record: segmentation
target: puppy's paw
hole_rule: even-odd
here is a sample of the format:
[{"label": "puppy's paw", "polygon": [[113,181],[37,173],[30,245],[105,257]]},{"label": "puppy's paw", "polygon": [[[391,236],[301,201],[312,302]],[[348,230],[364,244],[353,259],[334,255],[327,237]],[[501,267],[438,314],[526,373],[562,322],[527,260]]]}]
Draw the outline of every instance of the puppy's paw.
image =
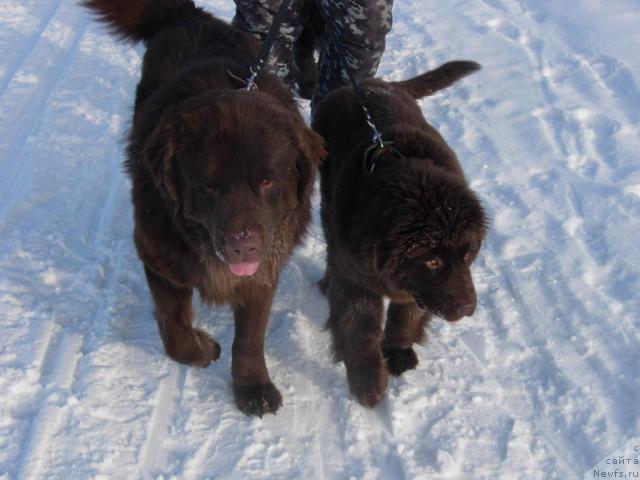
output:
[{"label": "puppy's paw", "polygon": [[375,359],[371,361],[363,361],[355,365],[347,366],[347,377],[351,393],[355,396],[359,403],[364,406],[372,408],[380,402],[385,394],[388,382],[388,373],[381,359]]},{"label": "puppy's paw", "polygon": [[220,357],[221,348],[219,344],[209,335],[203,331],[194,328],[192,335],[182,336],[174,341],[171,347],[166,348],[166,352],[173,360],[186,365],[203,368],[208,366],[211,362],[216,360]]},{"label": "puppy's paw", "polygon": [[234,385],[234,394],[237,407],[248,416],[253,415],[261,417],[266,413],[275,413],[282,404],[282,396],[272,382],[262,384]]},{"label": "puppy's paw", "polygon": [[408,370],[415,369],[418,364],[418,358],[413,348],[408,348],[404,349],[383,349],[383,354],[387,361],[387,369],[393,376],[399,376]]}]

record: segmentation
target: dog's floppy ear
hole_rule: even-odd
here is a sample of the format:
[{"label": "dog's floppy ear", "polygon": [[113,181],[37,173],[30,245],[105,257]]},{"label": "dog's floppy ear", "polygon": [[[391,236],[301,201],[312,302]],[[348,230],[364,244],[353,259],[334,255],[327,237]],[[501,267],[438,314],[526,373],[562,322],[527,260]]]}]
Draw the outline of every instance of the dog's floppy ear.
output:
[{"label": "dog's floppy ear", "polygon": [[150,136],[145,143],[142,152],[142,159],[144,164],[147,168],[151,175],[157,188],[165,195],[175,203],[178,196],[175,178],[175,155],[177,148],[177,137],[174,125],[160,122],[153,130]]},{"label": "dog's floppy ear", "polygon": [[299,153],[296,163],[296,169],[298,177],[297,195],[300,204],[304,204],[310,196],[314,185],[315,173],[320,163],[327,153],[324,147],[324,141],[318,133],[303,125],[296,125],[293,130],[293,134],[296,147]]}]

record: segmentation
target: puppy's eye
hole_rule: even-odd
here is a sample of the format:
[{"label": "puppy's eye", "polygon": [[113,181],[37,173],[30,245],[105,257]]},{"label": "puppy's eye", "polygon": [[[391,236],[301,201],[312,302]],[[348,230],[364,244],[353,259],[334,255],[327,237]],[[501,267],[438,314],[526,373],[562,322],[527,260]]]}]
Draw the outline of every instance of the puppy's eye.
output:
[{"label": "puppy's eye", "polygon": [[473,259],[473,253],[469,251],[464,254],[464,261],[468,263],[469,262]]},{"label": "puppy's eye", "polygon": [[273,181],[272,179],[268,178],[263,178],[260,183],[260,187],[262,190],[266,190],[272,187],[274,182]]},{"label": "puppy's eye", "polygon": [[429,269],[434,270],[438,270],[442,268],[443,264],[442,260],[436,257],[426,260],[425,264]]}]

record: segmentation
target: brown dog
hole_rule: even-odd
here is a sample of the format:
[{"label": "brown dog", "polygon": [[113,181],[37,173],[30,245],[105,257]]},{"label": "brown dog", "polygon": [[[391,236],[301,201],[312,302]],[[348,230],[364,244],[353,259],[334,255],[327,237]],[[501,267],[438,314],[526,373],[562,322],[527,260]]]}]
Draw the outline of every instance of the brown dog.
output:
[{"label": "brown dog", "polygon": [[145,269],[166,354],[180,363],[203,367],[219,357],[220,347],[208,334],[192,327],[192,291],[197,288],[206,302],[231,304],[235,317],[235,335],[232,350],[232,373],[235,398],[240,411],[257,415],[278,410],[282,397],[269,378],[263,352],[266,326],[279,274],[295,244],[299,243],[310,218],[310,199],[316,170],[324,151],[321,138],[305,126],[290,93],[272,74],[261,74],[257,80],[258,91],[244,92],[241,78],[247,78],[258,47],[254,39],[195,7],[190,0],[87,0],[84,4],[95,11],[118,34],[133,41],[144,40],[147,48],[136,98],[134,119],[129,139],[127,168],[132,180],[135,223],[134,241]]},{"label": "brown dog", "polygon": [[[412,345],[424,339],[424,329],[432,314],[454,321],[474,313],[476,296],[469,268],[478,253],[486,231],[485,214],[476,196],[468,187],[456,156],[436,130],[425,121],[416,100],[448,86],[480,67],[475,62],[449,62],[435,70],[403,82],[367,81],[363,86],[366,102],[386,141],[392,141],[400,156],[389,148],[374,156],[365,152],[371,144],[371,133],[352,88],[343,88],[330,93],[316,108],[312,124],[329,145],[329,155],[321,167],[322,219],[327,245],[327,270],[321,286],[328,296],[330,311],[328,326],[331,330],[336,359],[344,361],[351,391],[363,405],[373,406],[383,397],[389,374],[399,375],[418,364]],[[383,296],[390,299],[385,329],[382,333]]]}]

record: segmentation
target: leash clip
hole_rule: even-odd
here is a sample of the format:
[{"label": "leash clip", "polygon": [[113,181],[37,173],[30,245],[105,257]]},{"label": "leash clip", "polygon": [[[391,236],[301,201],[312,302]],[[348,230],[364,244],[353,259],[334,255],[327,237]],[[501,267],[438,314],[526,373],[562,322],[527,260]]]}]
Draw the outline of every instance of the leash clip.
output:
[{"label": "leash clip", "polygon": [[257,85],[255,84],[255,80],[258,75],[259,71],[259,68],[254,67],[256,66],[252,66],[249,68],[250,74],[249,78],[246,81],[246,85],[245,90],[248,91],[257,91],[258,89]]},{"label": "leash clip", "polygon": [[258,90],[255,80],[264,65],[268,59],[273,45],[279,35],[281,26],[289,7],[290,0],[283,0],[281,6],[274,16],[268,32],[261,45],[256,59],[253,65],[249,67],[250,74],[249,78],[244,82],[246,86],[245,91],[254,91]]},{"label": "leash clip", "polygon": [[395,142],[391,141],[383,142],[381,136],[378,131],[379,138],[377,140],[374,135],[374,143],[373,143],[365,149],[363,156],[363,167],[369,174],[373,173],[375,169],[377,160],[384,154],[388,154],[398,158],[405,158],[403,154],[395,147]]},{"label": "leash clip", "polygon": [[[381,132],[378,129],[373,120],[367,107],[361,101],[361,107],[363,111],[365,116],[365,120],[367,124],[371,129],[373,134],[372,139],[373,143],[377,145],[380,149],[385,149],[385,143],[383,140]],[[391,144],[394,142],[388,142]],[[355,90],[355,83],[354,88]]]}]

